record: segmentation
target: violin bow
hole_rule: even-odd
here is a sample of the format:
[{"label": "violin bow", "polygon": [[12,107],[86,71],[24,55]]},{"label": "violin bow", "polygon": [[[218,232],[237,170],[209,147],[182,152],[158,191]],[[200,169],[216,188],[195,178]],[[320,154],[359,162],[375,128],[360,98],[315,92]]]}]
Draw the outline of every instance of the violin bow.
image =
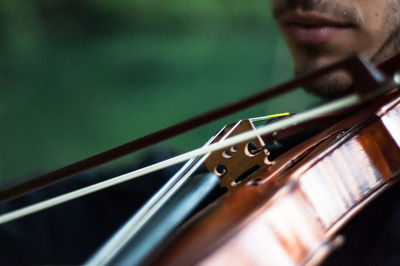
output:
[{"label": "violin bow", "polygon": [[[254,131],[244,133],[228,139],[224,142],[213,144],[207,147],[197,149],[159,163],[86,187],[11,212],[0,216],[0,224],[25,216],[30,214],[62,203],[88,194],[132,179],[146,174],[184,161],[196,156],[219,150],[234,144],[248,140],[257,136],[266,134],[291,125],[308,121],[318,115],[331,113],[339,108],[348,108],[357,104],[362,103],[365,99],[363,92],[370,91],[374,88],[379,87],[386,83],[386,78],[362,57],[354,56],[335,64],[324,68],[317,71],[262,92],[252,96],[246,99],[226,106],[188,120],[116,148],[63,168],[3,191],[0,194],[4,200],[32,191],[49,184],[53,183],[78,172],[78,170],[82,171],[82,164],[84,169],[95,166],[107,156],[113,157],[117,156],[116,152],[121,149],[125,152],[129,149],[137,150],[161,141],[160,139],[156,139],[155,136],[159,136],[163,139],[169,134],[178,134],[177,130],[186,132],[192,128],[197,127],[208,121],[216,120],[215,116],[221,117],[255,104],[261,101],[297,88],[325,75],[330,72],[340,69],[348,71],[358,81],[357,77],[362,77],[363,91],[333,102],[312,110],[299,114],[294,118],[288,118],[283,121],[276,122]],[[140,143],[139,147],[129,147],[133,143]],[[62,175],[55,175],[60,172]],[[144,140],[145,144],[140,141]],[[194,123],[197,125],[190,125]]]},{"label": "violin bow", "polygon": [[[166,128],[117,147],[69,165],[0,191],[0,203],[7,201],[26,194],[47,186],[84,171],[121,157],[143,149],[194,129],[216,120],[235,113],[280,95],[286,93],[338,69],[343,69],[348,71],[355,78],[360,77],[364,78],[371,77],[366,83],[372,88],[384,80],[383,76],[375,73],[372,78],[370,72],[375,68],[360,56],[354,56],[301,77],[274,87],[270,89],[266,89],[247,98],[228,104]],[[393,67],[400,59],[400,54],[380,66],[384,73],[390,74]]]}]

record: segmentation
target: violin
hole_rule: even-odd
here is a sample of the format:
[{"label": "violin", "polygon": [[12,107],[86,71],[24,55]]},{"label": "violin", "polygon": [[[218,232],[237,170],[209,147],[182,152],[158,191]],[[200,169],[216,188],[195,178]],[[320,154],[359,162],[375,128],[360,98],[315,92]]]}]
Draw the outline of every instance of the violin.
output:
[{"label": "violin", "polygon": [[[245,100],[243,106],[236,104],[242,108],[276,95],[279,91],[284,92],[339,68],[344,68],[355,76],[354,86],[359,87],[357,97],[350,96],[322,107],[317,111],[319,119],[334,114],[342,121],[333,123],[330,127],[272,161],[268,161],[268,150],[249,147],[250,142],[256,140],[256,147],[260,148],[270,138],[280,134],[284,136],[293,130],[293,124],[308,122],[313,112],[278,121],[260,129],[242,130],[234,136],[217,135],[205,148],[188,155],[193,157],[206,154],[212,161],[204,163],[210,171],[220,178],[220,184],[227,189],[227,193],[176,230],[144,260],[137,263],[159,263],[176,265],[197,264],[209,265],[227,263],[240,265],[247,264],[283,264],[287,265],[318,264],[342,239],[334,237],[339,229],[367,204],[394,182],[400,173],[399,128],[400,99],[397,84],[391,78],[400,64],[398,55],[380,66],[383,75],[358,59],[350,59],[318,71],[298,80],[279,86],[275,89]],[[90,159],[78,164],[77,171],[73,166],[60,171],[56,171],[42,179],[38,179],[0,193],[3,200],[25,193],[86,168]],[[221,170],[219,161],[213,155],[228,157],[240,149],[248,152],[239,161]],[[171,127],[173,132],[196,121],[200,124],[212,119],[205,116]],[[162,139],[169,134],[168,129],[144,138],[147,143],[153,143],[152,136]],[[232,111],[235,104],[211,113],[215,118]],[[145,146],[143,139],[121,147],[126,154],[128,146],[137,148],[136,143]],[[268,246],[269,252],[253,252],[261,246]],[[357,112],[349,116],[348,111],[354,111],[353,103],[357,104]],[[244,170],[254,169],[242,177]],[[255,159],[248,164],[241,161]],[[229,170],[238,165],[239,170]],[[338,103],[343,107],[337,111]],[[100,161],[106,157],[104,152]],[[344,172],[338,172],[339,167]]]},{"label": "violin", "polygon": [[342,227],[370,202],[398,180],[400,176],[400,94],[398,90],[394,95],[390,95],[361,110],[344,121],[338,123],[280,157],[266,170],[233,192],[220,199],[184,226],[175,234],[173,243],[157,262],[168,265],[319,265],[330,252],[343,242],[343,238],[335,235]]},{"label": "violin", "polygon": [[[276,159],[273,163],[265,159],[265,151],[250,155],[252,164],[247,165],[244,158],[239,156],[239,161],[225,164],[225,170],[220,173],[216,157],[230,159],[229,154],[241,149],[245,153],[249,151],[247,142],[211,154],[205,164],[210,171],[216,171],[222,178],[220,184],[232,191],[214,203],[174,233],[145,260],[139,262],[147,264],[184,265],[200,264],[209,265],[231,264],[236,265],[292,265],[319,264],[337,246],[344,241],[339,237],[334,237],[337,232],[366,205],[396,181],[400,171],[398,164],[400,158],[398,128],[399,93],[396,85],[390,82],[384,86],[392,92],[383,97],[375,98],[373,103],[342,121],[336,123],[316,136],[292,149]],[[128,260],[134,261],[137,245],[132,245],[131,252],[121,251],[127,255],[118,255],[108,263],[113,264],[128,264]],[[260,171],[250,174],[250,181],[238,185],[237,180],[244,169],[253,169],[255,164]],[[94,260],[90,261],[91,265],[102,264],[107,258],[100,253]],[[118,249],[111,245],[103,249],[114,250]],[[269,252],[259,252],[264,247],[268,247]],[[244,127],[248,130],[252,127],[246,122]],[[260,146],[263,140],[254,139]],[[234,128],[237,124],[228,126],[228,129]],[[116,237],[113,242],[122,242]],[[358,167],[365,164],[365,169]],[[217,139],[222,138],[217,133]]]}]

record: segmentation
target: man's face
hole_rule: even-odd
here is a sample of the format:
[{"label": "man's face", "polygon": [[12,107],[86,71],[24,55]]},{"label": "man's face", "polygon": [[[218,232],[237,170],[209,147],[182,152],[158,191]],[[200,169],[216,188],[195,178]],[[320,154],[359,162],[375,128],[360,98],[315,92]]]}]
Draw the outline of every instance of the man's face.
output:
[{"label": "man's face", "polygon": [[[331,64],[356,53],[361,54],[375,63],[379,63],[398,52],[400,48],[400,0],[271,0],[275,18],[279,28],[287,42],[293,56],[296,74],[301,75],[327,65]],[[349,77],[341,73],[337,73],[316,84],[312,85],[308,89],[327,97],[338,96],[343,94],[351,81]]]}]

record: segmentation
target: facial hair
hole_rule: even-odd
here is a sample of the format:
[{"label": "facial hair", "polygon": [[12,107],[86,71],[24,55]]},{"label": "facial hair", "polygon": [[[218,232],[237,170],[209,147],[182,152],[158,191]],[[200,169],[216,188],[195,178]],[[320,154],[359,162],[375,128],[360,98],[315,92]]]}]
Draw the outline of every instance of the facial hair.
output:
[{"label": "facial hair", "polygon": [[[312,11],[332,16],[338,19],[352,22],[358,25],[365,24],[365,17],[356,8],[347,6],[340,3],[340,1],[322,0],[280,0],[274,8],[273,15],[277,20],[288,12],[296,10],[308,11]],[[400,11],[400,0],[392,0],[385,12],[385,22],[383,25],[389,25],[389,27],[385,27],[388,37],[376,54],[370,60],[376,64],[381,63],[395,54],[400,51]],[[305,87],[306,91],[319,95],[325,98],[336,98],[348,94],[352,81],[350,77],[343,71],[338,71],[327,76]],[[316,64],[314,60],[310,60],[308,64],[295,69],[295,76],[301,76],[314,71],[321,67]],[[320,47],[311,46],[309,47],[302,47],[302,50],[308,58],[315,58],[325,53],[324,49]]]},{"label": "facial hair", "polygon": [[329,0],[282,0],[273,8],[273,15],[275,19],[279,19],[285,14],[292,11],[299,9],[303,11],[313,11],[333,16],[339,19],[350,21],[354,22],[359,24],[364,23],[365,19],[355,8],[342,5],[336,2],[333,2]]},{"label": "facial hair", "polygon": [[376,64],[379,64],[383,62],[396,54],[400,52],[400,11],[399,13],[400,7],[400,0],[392,0],[389,5],[386,11],[386,20],[384,24],[388,26],[386,29],[389,35],[389,36],[375,55],[370,60]]}]

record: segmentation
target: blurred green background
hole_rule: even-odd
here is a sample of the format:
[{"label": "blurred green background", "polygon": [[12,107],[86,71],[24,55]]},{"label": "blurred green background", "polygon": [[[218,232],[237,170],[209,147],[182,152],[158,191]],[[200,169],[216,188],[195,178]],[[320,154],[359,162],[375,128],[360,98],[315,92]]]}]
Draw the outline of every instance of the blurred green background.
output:
[{"label": "blurred green background", "polygon": [[[240,1],[236,0],[206,0],[198,1],[176,0],[123,0],[119,1],[101,0],[1,0],[0,8],[0,184],[19,181],[68,164],[129,141],[182,120],[289,79],[292,75],[290,56],[272,21],[269,0]],[[204,127],[184,136],[175,138],[166,144],[178,151],[185,151],[202,145],[211,135],[225,124],[243,118],[285,111],[297,112],[315,100],[301,91],[298,91]],[[126,164],[134,161],[141,154],[116,162]]]}]

